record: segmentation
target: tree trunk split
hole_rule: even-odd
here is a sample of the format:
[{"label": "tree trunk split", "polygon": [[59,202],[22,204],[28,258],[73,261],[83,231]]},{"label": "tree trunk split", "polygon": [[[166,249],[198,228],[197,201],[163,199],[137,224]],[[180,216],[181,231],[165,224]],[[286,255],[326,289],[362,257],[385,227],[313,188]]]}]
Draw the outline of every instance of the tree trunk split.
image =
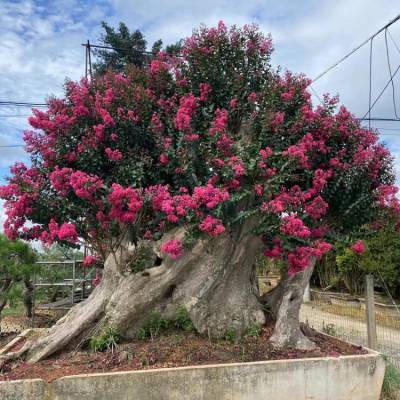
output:
[{"label": "tree trunk split", "polygon": [[[48,331],[45,336],[35,341],[27,343],[17,356],[24,354],[28,362],[36,362],[64,349],[81,343],[107,327],[113,327],[126,339],[134,338],[147,319],[151,311],[156,310],[166,319],[174,319],[178,307],[185,306],[197,332],[216,338],[222,338],[229,332],[235,332],[236,337],[240,338],[252,324],[265,324],[264,304],[260,300],[256,282],[255,257],[261,244],[261,240],[250,232],[254,222],[248,221],[241,226],[210,240],[205,238],[199,239],[193,248],[185,251],[184,255],[174,262],[159,252],[160,243],[153,242],[149,243],[154,253],[152,260],[163,258],[160,266],[151,265],[143,271],[135,273],[121,270],[121,265],[125,265],[134,250],[127,245],[122,245],[116,255],[110,255],[106,261],[102,281],[85,301],[76,305]],[[313,269],[309,268],[306,272],[284,280],[276,292],[280,293],[273,305],[277,319],[276,329],[271,341],[278,347],[285,345],[303,348],[312,348],[311,344],[299,330],[298,314],[304,290]],[[183,236],[183,229],[178,229],[165,234],[163,241]],[[13,355],[9,355],[2,360],[11,359]]]},{"label": "tree trunk split", "polygon": [[316,260],[312,259],[309,267],[305,270],[292,276],[287,276],[282,279],[278,286],[266,295],[263,300],[270,308],[276,319],[275,329],[270,341],[276,348],[282,348],[289,347],[304,350],[311,350],[316,347],[315,343],[308,339],[301,330],[299,320],[300,309],[303,302],[303,296],[312,274]]}]

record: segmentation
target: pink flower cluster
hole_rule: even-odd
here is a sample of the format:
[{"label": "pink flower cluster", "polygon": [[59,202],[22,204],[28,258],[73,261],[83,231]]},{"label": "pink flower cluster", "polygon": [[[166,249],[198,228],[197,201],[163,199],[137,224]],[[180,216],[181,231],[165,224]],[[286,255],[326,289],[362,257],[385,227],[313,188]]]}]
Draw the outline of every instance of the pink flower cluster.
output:
[{"label": "pink flower cluster", "polygon": [[351,247],[351,249],[354,253],[359,254],[363,254],[365,251],[365,245],[363,241],[361,240],[357,240]]},{"label": "pink flower cluster", "polygon": [[212,90],[211,85],[207,83],[200,83],[199,88],[200,86],[200,101],[204,102],[208,100],[210,93],[211,95]]},{"label": "pink flower cluster", "polygon": [[112,186],[112,192],[108,195],[108,199],[111,205],[111,209],[108,216],[111,220],[117,221],[121,223],[130,223],[134,222],[137,216],[142,207],[143,203],[143,197],[138,190],[129,187],[125,188],[118,184],[114,183]]},{"label": "pink flower cluster", "polygon": [[61,195],[66,196],[68,193],[70,189],[70,178],[73,171],[71,168],[65,168],[59,169],[57,165],[54,170],[51,172],[50,177],[50,181],[55,190],[57,190]]},{"label": "pink flower cluster", "polygon": [[228,124],[228,111],[226,110],[217,109],[215,113],[215,117],[212,123],[211,127],[209,131],[212,137],[216,135],[217,133],[222,134],[226,133],[227,128]]},{"label": "pink flower cluster", "polygon": [[202,206],[208,209],[213,209],[219,204],[229,199],[229,194],[227,191],[217,188],[210,184],[206,186],[195,187],[192,195],[189,194],[186,188],[181,188],[181,194],[171,195],[169,191],[169,187],[161,185],[150,187],[146,190],[146,194],[150,197],[154,211],[161,211],[166,214],[167,221],[173,223],[178,223],[182,218],[186,217],[189,211],[195,211],[201,215],[201,211],[198,211]]},{"label": "pink flower cluster", "polygon": [[85,200],[93,200],[95,197],[95,193],[99,190],[103,188],[103,181],[96,176],[87,174],[81,171],[76,171],[71,174],[70,179],[70,184],[74,191],[77,196]]},{"label": "pink flower cluster", "polygon": [[83,265],[86,267],[92,266],[97,264],[99,260],[97,256],[93,255],[89,255],[85,257],[83,261]]},{"label": "pink flower cluster", "polygon": [[197,100],[195,96],[191,93],[184,96],[180,99],[180,106],[177,112],[175,119],[175,124],[177,128],[181,131],[189,133],[193,132],[192,131],[191,124],[191,120],[196,110],[197,106]]},{"label": "pink flower cluster", "polygon": [[169,241],[162,244],[160,248],[162,252],[167,254],[174,260],[182,256],[183,252],[183,245],[181,241],[179,240],[174,239]]},{"label": "pink flower cluster", "polygon": [[62,224],[58,231],[58,239],[63,240],[71,242],[76,243],[78,239],[78,236],[75,225],[71,223],[66,223]]},{"label": "pink flower cluster", "polygon": [[117,149],[113,150],[110,148],[106,148],[105,151],[106,154],[111,161],[117,161],[121,160],[123,156],[120,150]]},{"label": "pink flower cluster", "polygon": [[311,233],[310,229],[305,225],[301,219],[295,216],[288,215],[282,218],[283,223],[280,229],[283,234],[300,238],[306,238],[310,237]]},{"label": "pink flower cluster", "polygon": [[69,242],[75,244],[78,240],[78,234],[75,225],[71,223],[64,223],[59,227],[58,223],[52,218],[48,224],[49,232],[43,230],[41,234],[40,239],[44,244],[50,245],[57,239]]},{"label": "pink flower cluster", "polygon": [[150,71],[152,75],[157,75],[161,73],[165,73],[169,71],[169,66],[166,62],[158,60],[152,60],[150,66]]},{"label": "pink flower cluster", "polygon": [[308,267],[309,267],[313,257],[314,258],[319,259],[326,253],[332,249],[332,245],[326,242],[321,241],[317,241],[313,247],[307,246],[300,246],[295,249],[295,251],[288,253],[288,264],[289,268],[288,271],[289,276],[293,275],[298,272],[302,271]]},{"label": "pink flower cluster", "polygon": [[203,186],[195,187],[193,193],[193,198],[197,204],[206,206],[209,209],[215,208],[219,204],[224,202],[228,200],[230,196],[229,195],[228,191],[219,189],[210,184],[206,185],[208,186]]},{"label": "pink flower cluster", "polygon": [[318,220],[319,219],[324,215],[325,215],[328,209],[328,205],[323,199],[321,196],[318,196],[312,200],[312,202],[306,205],[305,210],[310,217],[314,220]]},{"label": "pink flower cluster", "polygon": [[206,215],[208,216],[203,220],[199,226],[199,229],[213,237],[219,235],[225,231],[225,228],[221,221],[222,220],[217,219],[210,215]]}]

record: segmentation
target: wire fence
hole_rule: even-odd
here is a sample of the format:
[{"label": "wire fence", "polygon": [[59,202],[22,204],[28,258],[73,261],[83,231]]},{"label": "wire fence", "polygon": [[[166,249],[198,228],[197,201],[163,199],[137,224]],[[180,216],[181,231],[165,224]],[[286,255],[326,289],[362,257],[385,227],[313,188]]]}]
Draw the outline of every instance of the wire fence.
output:
[{"label": "wire fence", "polygon": [[[371,347],[385,355],[397,368],[400,368],[400,313],[397,304],[385,304],[373,301],[373,305],[372,310],[369,310],[365,298],[358,298],[348,294],[338,293],[329,293],[316,290],[311,290],[311,301],[304,303],[301,310],[300,317],[301,321],[318,330],[362,346]],[[368,327],[373,330],[369,333]],[[369,321],[368,314],[371,318]]]}]

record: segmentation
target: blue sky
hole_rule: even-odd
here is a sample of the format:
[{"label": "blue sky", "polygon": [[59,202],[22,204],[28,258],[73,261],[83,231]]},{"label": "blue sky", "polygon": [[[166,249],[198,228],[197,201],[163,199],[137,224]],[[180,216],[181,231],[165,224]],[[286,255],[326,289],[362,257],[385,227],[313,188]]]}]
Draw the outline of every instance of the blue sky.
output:
[{"label": "blue sky", "polygon": [[[142,30],[150,44],[161,37],[166,45],[186,36],[202,22],[213,26],[221,19],[230,24],[258,23],[263,31],[272,33],[275,49],[273,63],[296,72],[303,72],[312,78],[318,74],[398,14],[400,10],[398,0],[304,0],[295,2],[291,0],[209,0],[195,1],[171,0],[167,1],[143,0],[0,0],[0,100],[43,102],[50,94],[61,95],[64,78],[79,79],[84,73],[84,49],[79,45],[87,40],[97,42],[101,32],[100,23],[103,20],[114,26],[123,21],[132,29]],[[363,115],[368,110],[368,90],[369,48],[366,46],[316,83],[314,87],[319,94],[326,93],[339,94],[343,103],[356,115]],[[22,144],[22,131],[28,128],[25,117],[7,117],[14,114],[27,115],[30,109],[21,109],[0,107],[0,145]],[[374,41],[373,94],[378,93],[388,80],[388,74],[384,40],[382,35]],[[396,168],[400,179],[400,124],[376,122],[372,126],[384,128],[382,138],[389,146],[396,158]],[[22,148],[0,148],[0,184],[4,182],[9,166],[16,161],[26,161],[27,157]],[[392,93],[388,90],[374,109],[373,115],[377,117],[393,117]],[[400,53],[389,39],[392,70],[400,64]],[[400,47],[400,21],[391,28],[391,34]],[[0,224],[4,219],[3,209],[0,202]],[[399,80],[395,78],[395,87],[399,90]],[[397,92],[400,115],[400,98]]]}]

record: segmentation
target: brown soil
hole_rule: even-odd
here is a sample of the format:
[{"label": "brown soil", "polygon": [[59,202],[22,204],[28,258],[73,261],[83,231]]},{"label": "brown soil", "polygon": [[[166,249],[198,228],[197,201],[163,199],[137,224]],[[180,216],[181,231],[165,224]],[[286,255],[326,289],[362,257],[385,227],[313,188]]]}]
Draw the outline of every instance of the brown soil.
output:
[{"label": "brown soil", "polygon": [[288,349],[284,351],[274,350],[268,342],[273,330],[273,322],[269,321],[263,328],[258,337],[246,337],[240,343],[236,344],[224,340],[214,341],[192,332],[176,331],[169,330],[153,340],[137,341],[119,344],[116,350],[102,353],[94,352],[89,349],[71,352],[66,352],[32,365],[22,361],[10,363],[4,366],[0,376],[0,380],[11,380],[31,378],[40,378],[49,382],[64,376],[81,374],[162,368],[223,363],[246,362],[282,359],[308,358],[326,356],[337,357],[341,355],[366,354],[363,348],[351,345],[321,334],[307,327],[303,328],[308,337],[317,344],[318,349],[313,351],[301,351]]},{"label": "brown soil", "polygon": [[8,315],[2,318],[0,325],[2,331],[6,333],[13,332],[21,332],[27,329],[32,327],[39,328],[47,328],[52,326],[59,318],[65,314],[65,311],[39,310],[35,311],[35,316],[33,320],[23,315]]}]

